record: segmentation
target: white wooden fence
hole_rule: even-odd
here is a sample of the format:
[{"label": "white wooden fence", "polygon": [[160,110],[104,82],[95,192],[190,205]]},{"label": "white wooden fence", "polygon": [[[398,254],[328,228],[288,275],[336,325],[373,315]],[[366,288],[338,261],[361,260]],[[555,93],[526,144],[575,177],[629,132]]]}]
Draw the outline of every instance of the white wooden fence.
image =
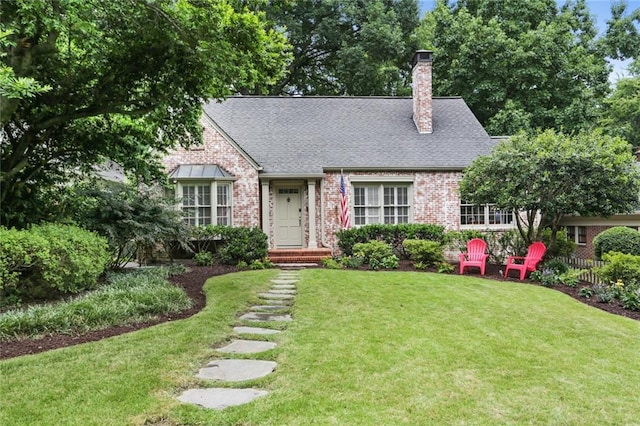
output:
[{"label": "white wooden fence", "polygon": [[598,267],[604,266],[605,262],[597,260],[584,259],[574,258],[562,257],[558,259],[574,268],[587,270],[579,277],[583,280],[592,284],[604,284],[596,275],[593,268]]}]

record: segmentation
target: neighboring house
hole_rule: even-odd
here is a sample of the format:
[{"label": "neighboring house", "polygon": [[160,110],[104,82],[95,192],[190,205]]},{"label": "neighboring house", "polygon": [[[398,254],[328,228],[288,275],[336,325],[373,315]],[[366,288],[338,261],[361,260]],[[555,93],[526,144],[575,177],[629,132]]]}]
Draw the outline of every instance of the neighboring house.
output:
[{"label": "neighboring house", "polygon": [[[572,239],[578,245],[574,256],[583,259],[594,259],[595,257],[593,242],[594,237],[606,229],[617,226],[626,226],[640,231],[640,208],[633,213],[615,215],[607,218],[599,217],[565,216],[560,223],[566,230],[570,239]],[[636,147],[636,154],[638,161],[638,167],[640,167],[640,147]]]},{"label": "neighboring house", "polygon": [[467,205],[460,200],[457,186],[464,168],[480,155],[489,155],[497,142],[489,136],[463,100],[458,97],[432,97],[431,83],[432,67],[432,52],[418,51],[413,59],[413,97],[266,97],[240,96],[205,105],[202,120],[205,143],[187,150],[180,148],[166,156],[164,162],[182,205],[186,221],[195,225],[215,224],[261,227],[268,236],[270,247],[279,249],[326,248],[332,250],[337,248],[335,233],[341,229],[341,177],[345,182],[351,226],[379,223],[427,223],[444,225],[448,230],[503,228],[512,221],[512,214],[499,212],[491,207]]}]

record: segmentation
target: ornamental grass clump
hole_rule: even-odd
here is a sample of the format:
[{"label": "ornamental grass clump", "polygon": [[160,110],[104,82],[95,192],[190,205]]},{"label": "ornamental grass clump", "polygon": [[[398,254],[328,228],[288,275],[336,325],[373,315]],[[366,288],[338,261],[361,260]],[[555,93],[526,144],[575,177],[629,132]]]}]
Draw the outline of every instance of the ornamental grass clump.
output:
[{"label": "ornamental grass clump", "polygon": [[183,290],[166,281],[167,271],[157,268],[129,273],[114,273],[110,274],[108,283],[98,289],[66,301],[41,305],[33,305],[23,309],[10,310],[0,315],[0,341],[26,337],[36,337],[51,333],[76,334],[117,325],[146,321],[157,315],[181,311],[190,307],[192,302]]}]

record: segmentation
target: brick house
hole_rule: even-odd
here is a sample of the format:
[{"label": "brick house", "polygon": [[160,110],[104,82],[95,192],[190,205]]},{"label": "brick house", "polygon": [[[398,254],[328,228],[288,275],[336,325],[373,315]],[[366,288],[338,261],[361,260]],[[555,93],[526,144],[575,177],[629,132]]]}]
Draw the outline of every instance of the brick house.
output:
[{"label": "brick house", "polygon": [[[565,216],[560,223],[567,231],[569,238],[573,239],[577,246],[574,256],[581,259],[595,259],[595,254],[593,240],[598,234],[607,229],[618,226],[626,226],[640,231],[640,208],[633,213],[614,215],[607,218],[599,217]],[[638,162],[637,164],[640,168],[640,147],[636,147],[635,151]]]},{"label": "brick house", "polygon": [[204,105],[202,121],[204,145],[185,149],[179,148],[165,156],[164,163],[182,204],[186,221],[195,225],[214,223],[235,226],[261,227],[267,235],[271,249],[303,249],[324,250],[329,253],[336,248],[335,232],[341,229],[341,178],[345,181],[351,226],[373,223],[425,223],[440,224],[451,230],[469,228],[488,229],[509,227],[513,215],[497,211],[490,206],[466,205],[461,201],[457,190],[463,169],[480,155],[489,155],[496,141],[489,136],[463,100],[458,97],[431,97],[432,53],[418,50],[413,61],[413,97],[272,97],[240,96]]}]

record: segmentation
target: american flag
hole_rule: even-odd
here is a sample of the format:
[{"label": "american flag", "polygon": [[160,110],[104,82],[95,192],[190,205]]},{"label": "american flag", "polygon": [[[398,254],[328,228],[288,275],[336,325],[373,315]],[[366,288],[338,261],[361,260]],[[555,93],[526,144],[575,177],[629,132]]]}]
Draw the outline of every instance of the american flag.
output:
[{"label": "american flag", "polygon": [[350,228],[350,214],[348,202],[348,193],[344,181],[344,177],[341,173],[340,184],[340,221],[342,229],[346,229]]}]

